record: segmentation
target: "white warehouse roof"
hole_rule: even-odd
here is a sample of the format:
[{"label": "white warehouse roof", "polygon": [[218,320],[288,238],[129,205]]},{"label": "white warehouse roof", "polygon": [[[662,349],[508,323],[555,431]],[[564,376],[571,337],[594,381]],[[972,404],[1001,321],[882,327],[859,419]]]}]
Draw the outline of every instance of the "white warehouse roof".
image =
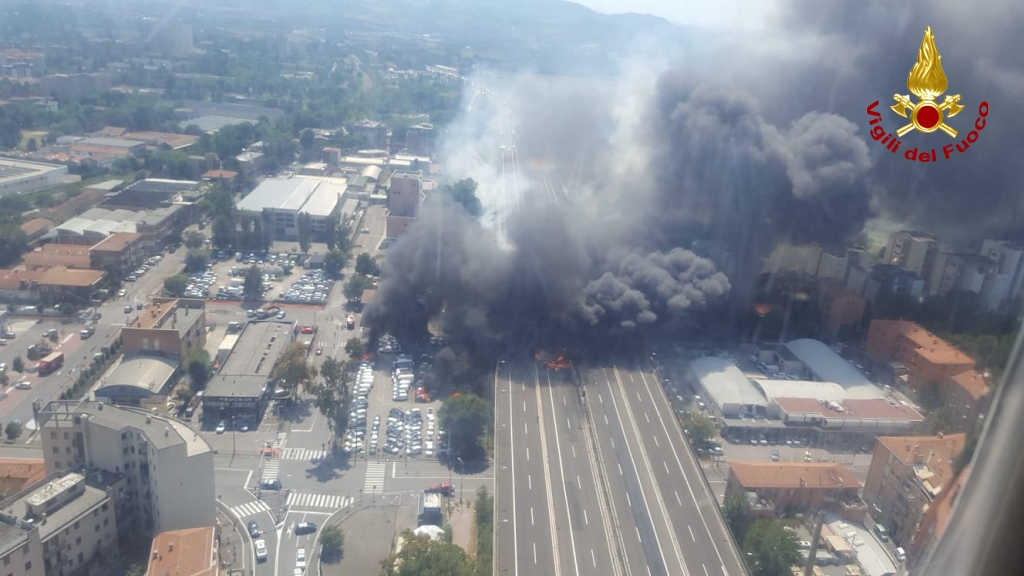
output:
[{"label": "white warehouse roof", "polygon": [[767,407],[767,400],[754,385],[730,359],[711,356],[694,359],[690,364],[691,369],[711,398],[720,409],[726,405],[755,406]]},{"label": "white warehouse roof", "polygon": [[852,365],[833,350],[821,341],[810,339],[798,339],[784,345],[817,378],[825,382],[833,382],[844,388],[849,398],[867,399],[884,397],[880,389]]},{"label": "white warehouse roof", "polygon": [[767,379],[755,379],[754,381],[760,388],[769,400],[780,398],[806,398],[839,402],[845,400],[848,396],[846,390],[841,386],[832,382],[798,381]]},{"label": "white warehouse roof", "polygon": [[333,212],[346,188],[322,180],[294,177],[285,179],[267,179],[237,204],[240,211],[261,212],[265,209],[308,213],[313,216],[327,217]]}]

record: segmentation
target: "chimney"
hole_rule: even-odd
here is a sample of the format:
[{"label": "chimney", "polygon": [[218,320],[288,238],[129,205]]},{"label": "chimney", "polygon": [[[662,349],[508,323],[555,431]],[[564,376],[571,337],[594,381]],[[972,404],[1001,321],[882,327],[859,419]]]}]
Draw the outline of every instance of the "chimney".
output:
[{"label": "chimney", "polygon": [[174,546],[174,544],[173,543],[169,543],[168,546],[168,553],[173,552]]},{"label": "chimney", "polygon": [[169,427],[165,427],[165,437],[169,436]]}]

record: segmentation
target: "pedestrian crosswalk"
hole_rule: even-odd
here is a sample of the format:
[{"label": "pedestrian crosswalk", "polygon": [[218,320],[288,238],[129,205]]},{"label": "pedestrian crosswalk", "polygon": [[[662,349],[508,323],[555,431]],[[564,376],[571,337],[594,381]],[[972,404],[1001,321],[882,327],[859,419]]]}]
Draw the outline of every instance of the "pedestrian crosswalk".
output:
[{"label": "pedestrian crosswalk", "polygon": [[349,497],[337,495],[296,493],[294,492],[288,495],[287,500],[287,505],[291,507],[320,509],[324,508],[332,510],[343,508],[351,504],[353,499]]},{"label": "pedestrian crosswalk", "polygon": [[364,486],[364,494],[378,494],[383,493],[383,489],[386,472],[386,463],[374,462],[367,462],[366,476]]},{"label": "pedestrian crosswalk", "polygon": [[283,450],[285,446],[287,439],[287,432],[282,432],[277,434],[277,437],[274,444],[274,448],[281,450]]},{"label": "pedestrian crosswalk", "polygon": [[279,478],[280,460],[276,459],[272,459],[270,460],[264,460],[263,464],[262,479],[263,482],[271,482]]},{"label": "pedestrian crosswalk", "polygon": [[283,450],[281,458],[287,460],[295,460],[312,461],[319,460],[325,457],[327,453],[325,450],[313,449],[287,448]]},{"label": "pedestrian crosswalk", "polygon": [[240,518],[244,518],[258,514],[270,510],[270,507],[265,502],[261,501],[253,501],[232,507],[230,510]]}]

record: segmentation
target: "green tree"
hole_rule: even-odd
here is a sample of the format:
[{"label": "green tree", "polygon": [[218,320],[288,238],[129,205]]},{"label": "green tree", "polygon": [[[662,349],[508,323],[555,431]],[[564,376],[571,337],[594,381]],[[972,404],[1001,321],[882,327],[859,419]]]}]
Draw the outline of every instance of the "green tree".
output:
[{"label": "green tree", "polygon": [[483,212],[483,207],[481,202],[476,195],[478,185],[473,179],[467,178],[444,187],[444,192],[451,196],[454,201],[461,205],[470,216],[477,219]]},{"label": "green tree", "polygon": [[168,277],[164,281],[164,292],[171,297],[179,297],[183,296],[187,288],[189,277],[183,273]]},{"label": "green tree", "polygon": [[324,266],[324,270],[329,274],[336,276],[340,274],[346,263],[347,259],[344,253],[339,250],[335,249],[330,251],[325,255]]},{"label": "green tree", "polygon": [[790,568],[800,562],[799,545],[795,533],[787,529],[783,521],[772,519],[761,519],[754,523],[747,532],[743,541],[743,550],[747,555],[747,560],[752,572],[752,576],[792,576]]},{"label": "green tree", "polygon": [[357,301],[361,299],[363,291],[373,287],[373,280],[361,274],[354,274],[345,284],[343,288],[343,294],[348,300]]},{"label": "green tree", "polygon": [[742,496],[734,495],[726,496],[723,506],[723,514],[730,529],[734,537],[737,542],[743,542],[751,520],[747,509],[747,505]]},{"label": "green tree", "polygon": [[321,559],[328,564],[332,564],[337,562],[343,557],[344,541],[344,532],[337,526],[330,526],[324,528],[320,535],[321,553]]},{"label": "green tree", "polygon": [[947,405],[943,405],[927,413],[926,418],[926,425],[932,434],[947,433],[953,432],[953,416],[952,409]]},{"label": "green tree", "polygon": [[933,381],[928,381],[921,389],[918,394],[918,402],[921,407],[926,410],[934,410],[943,405],[943,400],[941,396],[938,383]]},{"label": "green tree", "polygon": [[298,235],[300,250],[305,254],[307,254],[311,246],[312,238],[312,232],[311,219],[308,213],[303,212],[298,215],[297,220]]},{"label": "green tree", "polygon": [[200,272],[204,272],[209,261],[210,257],[209,252],[202,250],[198,250],[192,249],[187,252],[185,260],[186,270],[191,273]]},{"label": "green tree", "polygon": [[38,147],[37,142],[35,138],[29,138],[26,144],[26,150],[29,152],[36,152]]},{"label": "green tree", "polygon": [[221,214],[214,217],[212,225],[212,242],[215,247],[219,249],[225,249],[234,246],[236,238],[236,227],[233,217]]},{"label": "green tree", "polygon": [[140,564],[131,564],[127,569],[124,576],[145,576],[146,570],[144,566]]},{"label": "green tree", "polygon": [[403,534],[404,541],[401,551],[382,562],[383,571],[386,576],[472,576],[474,571],[469,559],[461,547],[438,540],[434,540],[427,536],[416,536],[409,531]]},{"label": "green tree", "polygon": [[21,356],[16,356],[12,362],[12,367],[14,371],[19,373],[23,373],[25,368],[23,360]]},{"label": "green tree", "polygon": [[343,362],[339,361],[332,357],[327,357],[321,365],[320,370],[322,381],[311,381],[307,389],[315,398],[315,405],[322,415],[326,418],[330,431],[336,435],[345,430],[347,426],[350,401],[350,375]]},{"label": "green tree", "polygon": [[456,395],[445,400],[439,412],[439,426],[449,432],[449,447],[461,454],[464,460],[484,457],[484,450],[480,443],[485,430],[492,420],[491,413],[491,406],[477,395],[470,393]]},{"label": "green tree", "polygon": [[205,242],[205,237],[202,233],[195,231],[191,231],[186,237],[184,242],[186,247],[190,249],[199,249],[203,247]]},{"label": "green tree", "polygon": [[369,276],[378,276],[380,273],[380,269],[375,259],[368,252],[364,252],[358,255],[355,267],[355,271],[358,273]]},{"label": "green tree", "polygon": [[208,382],[212,375],[212,370],[209,353],[204,349],[196,349],[191,352],[187,359],[187,370],[190,378],[192,390],[196,391],[203,390]]},{"label": "green tree", "polygon": [[348,340],[345,345],[345,351],[354,359],[361,359],[366,351],[366,345],[361,339],[353,337]]},{"label": "green tree", "polygon": [[494,502],[485,487],[481,486],[477,491],[477,500],[474,506],[477,548],[475,558],[478,574],[490,574],[493,568],[493,529]]},{"label": "green tree", "polygon": [[702,414],[691,414],[684,420],[684,425],[689,437],[694,444],[701,445],[712,439],[716,433],[716,429],[713,422],[706,416]]},{"label": "green tree", "polygon": [[297,390],[300,385],[305,386],[316,376],[316,369],[307,362],[307,348],[300,342],[293,342],[287,347],[275,366],[271,378],[279,380],[284,388],[293,392]]},{"label": "green tree", "polygon": [[301,131],[299,137],[299,141],[302,148],[306,150],[311,150],[315,144],[315,134],[313,130],[308,128]]},{"label": "green tree", "polygon": [[17,438],[21,436],[22,432],[22,426],[19,422],[11,421],[6,426],[4,430],[7,437],[10,442],[17,440]]},{"label": "green tree", "polygon": [[0,267],[6,267],[21,260],[22,255],[28,249],[27,238],[23,231],[19,228],[20,220],[18,222],[0,226]]},{"label": "green tree", "polygon": [[253,264],[245,273],[243,287],[243,298],[248,301],[257,301],[262,299],[263,292],[262,288],[263,282],[263,275],[260,269],[257,265]]},{"label": "green tree", "polygon": [[338,234],[339,236],[338,221],[336,218],[327,218],[325,225],[325,240],[328,250],[335,250],[338,245]]}]

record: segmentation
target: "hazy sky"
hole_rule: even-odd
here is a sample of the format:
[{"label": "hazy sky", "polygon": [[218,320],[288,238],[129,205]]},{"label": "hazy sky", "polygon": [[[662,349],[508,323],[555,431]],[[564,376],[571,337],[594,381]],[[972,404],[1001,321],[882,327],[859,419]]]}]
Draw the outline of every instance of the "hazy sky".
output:
[{"label": "hazy sky", "polygon": [[678,0],[570,0],[599,12],[612,14],[629,12],[653,14],[677,24],[697,26],[718,30],[761,29],[765,15],[772,9],[771,2],[752,2],[748,0],[718,0],[714,2],[682,2]]}]

